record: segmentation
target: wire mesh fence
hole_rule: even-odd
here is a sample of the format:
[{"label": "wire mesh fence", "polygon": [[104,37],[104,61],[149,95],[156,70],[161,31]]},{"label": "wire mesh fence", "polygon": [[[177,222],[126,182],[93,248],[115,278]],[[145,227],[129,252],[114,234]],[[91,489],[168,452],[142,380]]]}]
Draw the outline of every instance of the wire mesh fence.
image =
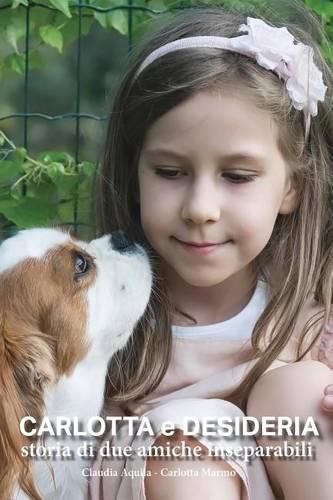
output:
[{"label": "wire mesh fence", "polygon": [[[100,0],[68,2],[68,0],[46,0],[42,3],[29,0],[4,1],[0,8],[0,37],[5,43],[0,45],[0,76],[4,76],[4,84],[0,106],[0,218],[1,239],[20,227],[35,225],[60,224],[71,226],[75,231],[90,227],[91,188],[105,123],[110,108],[106,89],[113,86],[124,67],[132,48],[135,32],[142,30],[145,22],[166,10],[166,6],[158,1],[149,2],[140,0],[134,6],[131,0]],[[97,94],[96,85],[100,91],[94,101],[93,93]],[[179,1],[176,8],[183,8]],[[63,80],[58,80],[63,71]]]}]

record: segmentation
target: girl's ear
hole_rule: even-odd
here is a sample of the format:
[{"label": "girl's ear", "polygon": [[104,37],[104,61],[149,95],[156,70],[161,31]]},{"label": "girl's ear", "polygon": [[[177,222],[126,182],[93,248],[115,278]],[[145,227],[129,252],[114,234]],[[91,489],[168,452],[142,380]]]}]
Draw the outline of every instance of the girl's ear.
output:
[{"label": "girl's ear", "polygon": [[284,196],[283,196],[279,210],[279,214],[289,214],[293,212],[297,208],[299,200],[299,191],[297,187],[294,178],[288,177],[286,184]]}]

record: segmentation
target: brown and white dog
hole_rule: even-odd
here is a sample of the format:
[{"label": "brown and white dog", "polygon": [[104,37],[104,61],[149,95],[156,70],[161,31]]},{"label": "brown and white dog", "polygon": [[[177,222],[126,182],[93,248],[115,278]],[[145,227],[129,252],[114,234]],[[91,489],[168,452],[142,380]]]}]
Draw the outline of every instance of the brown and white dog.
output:
[{"label": "brown and white dog", "polygon": [[[128,243],[120,231],[86,243],[72,238],[69,234],[57,229],[33,229],[22,231],[2,243],[0,247],[0,499],[80,500],[86,497],[87,481],[81,473],[88,461],[76,456],[74,460],[29,460],[22,456],[22,449],[33,440],[20,432],[20,423],[25,416],[31,416],[38,422],[46,415],[51,417],[62,416],[78,418],[84,423],[101,412],[108,363],[112,355],[125,345],[148,304],[152,283],[152,274],[148,256],[141,246]],[[82,445],[82,440],[69,438],[61,443],[77,448]],[[60,438],[48,438],[47,444],[58,441]]]}]

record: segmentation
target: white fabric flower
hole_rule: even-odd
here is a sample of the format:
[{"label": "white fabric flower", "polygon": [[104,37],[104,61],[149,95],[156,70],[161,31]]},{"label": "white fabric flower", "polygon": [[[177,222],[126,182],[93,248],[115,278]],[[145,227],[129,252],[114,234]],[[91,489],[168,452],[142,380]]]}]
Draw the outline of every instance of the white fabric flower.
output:
[{"label": "white fabric flower", "polygon": [[[323,83],[322,73],[315,64],[313,58],[313,49],[310,47],[300,42],[295,42],[295,37],[284,27],[278,28],[267,25],[263,20],[248,17],[247,20],[247,25],[243,24],[240,26],[239,31],[248,33],[247,37],[242,39],[242,45],[248,49],[248,54],[256,58],[257,63],[266,69],[273,71],[282,79],[286,82],[286,88],[295,108],[299,110],[306,109],[313,116],[317,115],[318,109],[317,103],[324,100],[327,87]],[[246,53],[243,49],[241,53]]]},{"label": "white fabric flower", "polygon": [[196,36],[177,39],[156,49],[146,57],[137,70],[134,79],[148,66],[157,59],[172,51],[193,48],[205,47],[218,48],[242,54],[255,59],[259,65],[276,73],[286,84],[286,88],[294,106],[298,110],[305,110],[308,118],[318,114],[318,101],[323,101],[327,88],[323,82],[322,73],[315,64],[313,58],[313,48],[296,41],[294,37],[285,27],[279,28],[270,26],[260,19],[248,17],[247,23],[240,26],[239,31],[246,34],[231,38],[218,36]]}]

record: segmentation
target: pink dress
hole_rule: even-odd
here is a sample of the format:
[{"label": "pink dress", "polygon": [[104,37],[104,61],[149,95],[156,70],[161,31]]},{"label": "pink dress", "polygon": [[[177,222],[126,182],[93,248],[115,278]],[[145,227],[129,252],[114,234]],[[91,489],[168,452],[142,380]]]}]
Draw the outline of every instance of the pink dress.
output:
[{"label": "pink dress", "polygon": [[[266,288],[263,282],[259,281],[254,294],[247,305],[239,314],[224,322],[205,326],[189,327],[173,327],[173,344],[172,357],[167,373],[157,389],[132,410],[140,417],[147,416],[156,434],[152,436],[129,436],[126,424],[109,441],[114,446],[131,446],[134,453],[129,459],[98,456],[90,472],[90,500],[145,500],[145,459],[136,455],[136,450],[153,445],[164,421],[172,421],[178,429],[184,429],[184,416],[201,420],[210,417],[244,417],[243,412],[235,405],[223,399],[236,386],[254,362],[250,341],[251,335],[256,322],[266,306],[267,300]],[[228,463],[239,475],[242,480],[242,500],[275,500],[261,458],[256,458],[250,464],[242,459],[234,457],[228,459]],[[305,359],[318,359],[333,368],[333,334],[325,330],[318,344]],[[214,450],[233,447],[257,446],[253,436],[231,439],[220,437],[212,442],[208,437],[195,437],[210,450],[213,445]],[[297,335],[300,329],[300,324],[290,344],[269,369],[278,367],[293,360],[297,343]],[[313,314],[316,307],[315,303],[309,303],[302,317],[302,323]],[[119,408],[115,408],[111,415],[124,415]]]}]

